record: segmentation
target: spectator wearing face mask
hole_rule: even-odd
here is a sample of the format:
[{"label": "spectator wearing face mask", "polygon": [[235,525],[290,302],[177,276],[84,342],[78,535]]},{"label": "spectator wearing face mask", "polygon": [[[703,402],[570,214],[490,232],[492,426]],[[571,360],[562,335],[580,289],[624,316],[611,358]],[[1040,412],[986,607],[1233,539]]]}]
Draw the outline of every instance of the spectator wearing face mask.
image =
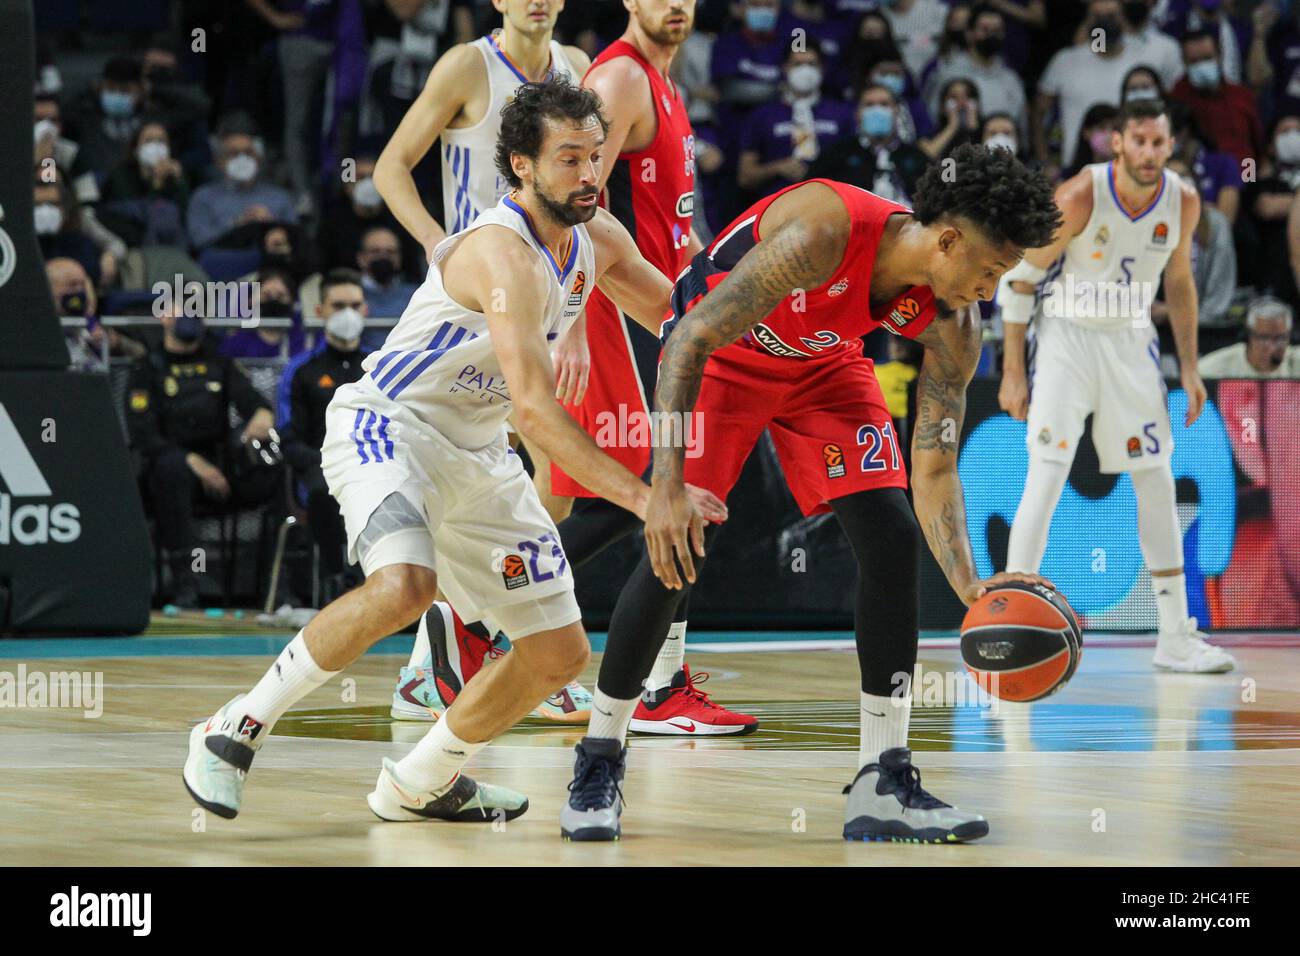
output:
[{"label": "spectator wearing face mask", "polygon": [[1232,83],[1241,83],[1243,79],[1243,50],[1249,47],[1250,21],[1230,16],[1228,8],[1232,5],[1219,0],[1167,0],[1164,12],[1164,28],[1176,37],[1181,37],[1189,33],[1208,33],[1214,37],[1221,53],[1220,60],[1224,79]]},{"label": "spectator wearing face mask", "polygon": [[970,22],[971,4],[965,0],[949,3],[943,29],[939,36],[937,51],[928,61],[920,73],[913,75],[918,87],[927,91],[936,87],[931,80],[937,72],[950,65],[955,57],[967,49],[967,32]]},{"label": "spectator wearing face mask", "polygon": [[[1121,82],[1130,69],[1142,62],[1140,50],[1126,39],[1120,0],[1089,0],[1086,18],[1080,28],[1081,41],[1057,52],[1049,62],[1040,80],[1031,115],[1034,157],[1047,169],[1072,166],[1077,160],[1075,152],[1085,112],[1094,104],[1103,103],[1118,106]],[[1059,110],[1060,150],[1054,150],[1049,140],[1049,116],[1053,109]]]},{"label": "spectator wearing face mask", "polygon": [[74,195],[82,202],[95,202],[99,197],[98,183],[94,171],[89,168],[83,158],[78,144],[66,136],[62,119],[62,110],[58,98],[52,94],[39,94],[34,99],[34,167],[39,170],[48,169],[51,163],[67,175]]},{"label": "spectator wearing face mask", "polygon": [[78,261],[93,283],[97,288],[104,277],[102,266],[106,264],[96,243],[83,229],[80,208],[63,182],[46,183],[37,179],[33,193],[35,231],[43,259],[68,258]]},{"label": "spectator wearing face mask", "polygon": [[1199,127],[1222,150],[1241,160],[1259,157],[1263,146],[1263,130],[1254,95],[1247,87],[1226,80],[1222,70],[1217,39],[1213,33],[1186,33],[1182,40],[1182,48],[1187,70],[1186,75],[1171,89],[1171,98],[1186,104],[1191,110]]},{"label": "spectator wearing face mask", "polygon": [[1237,378],[1252,379],[1275,378],[1300,378],[1300,347],[1290,345],[1293,322],[1293,310],[1284,302],[1270,296],[1263,296],[1250,304],[1245,323],[1246,341],[1228,346],[1201,357],[1198,362],[1198,369],[1204,378]]},{"label": "spectator wearing face mask", "polygon": [[900,106],[892,91],[883,85],[869,84],[858,100],[856,132],[824,149],[808,174],[813,178],[827,178],[855,185],[897,202],[909,205],[916,184],[930,161],[916,145],[902,141],[897,131]]},{"label": "spectator wearing face mask", "polygon": [[401,316],[417,288],[415,284],[404,281],[401,277],[402,257],[401,246],[396,233],[387,227],[376,226],[365,230],[355,261],[361,272],[361,282],[372,314],[382,318],[396,318]]},{"label": "spectator wearing face mask", "polygon": [[319,231],[319,261],[324,269],[355,268],[363,233],[374,226],[385,226],[399,236],[406,278],[423,280],[427,267],[422,246],[397,221],[384,202],[373,180],[376,158],[372,156],[358,156],[352,176],[342,184],[342,195],[327,207]]},{"label": "spectator wearing face mask", "polygon": [[1190,169],[1203,202],[1214,205],[1227,219],[1230,225],[1235,225],[1240,207],[1243,170],[1234,157],[1214,148],[1206,142],[1189,109],[1182,103],[1175,102],[1170,104],[1171,129],[1174,140],[1174,158],[1181,160]]},{"label": "spectator wearing face mask", "polygon": [[71,365],[84,370],[105,371],[103,357],[106,338],[109,358],[139,359],[145,355],[146,346],[116,329],[103,326],[98,322],[97,301],[93,285],[85,270],[77,260],[68,258],[55,258],[46,262],[46,272],[57,316],[85,318],[87,324],[84,330],[69,330],[65,332]]},{"label": "spectator wearing face mask", "polygon": [[1116,107],[1108,103],[1098,103],[1090,107],[1085,113],[1074,150],[1075,160],[1061,175],[1061,179],[1068,179],[1088,165],[1111,161],[1114,157],[1110,144],[1119,111]]},{"label": "spectator wearing face mask", "polygon": [[293,356],[303,351],[306,343],[300,316],[296,315],[294,308],[297,290],[294,280],[288,272],[273,268],[262,268],[256,275],[258,317],[262,319],[292,319],[292,325],[287,328],[258,324],[251,328],[241,328],[226,337],[218,348],[221,355],[230,357],[262,359]]},{"label": "spectator wearing face mask", "polygon": [[346,537],[337,501],[331,496],[321,468],[321,450],[325,435],[325,412],[339,386],[356,382],[363,374],[361,363],[366,353],[361,344],[368,307],[359,274],[353,270],[335,269],[324,275],[318,314],[325,319],[324,338],[315,348],[293,359],[285,369],[278,391],[278,424],[282,449],[300,489],[300,497],[306,504],[310,529],[320,550],[322,566],[328,576],[343,574],[346,566]]},{"label": "spectator wearing face mask", "polygon": [[948,7],[940,0],[882,0],[880,11],[889,23],[893,38],[902,55],[904,64],[912,78],[919,83],[925,68],[938,53],[948,15]]},{"label": "spectator wearing face mask", "polygon": [[864,85],[879,84],[889,89],[900,106],[897,118],[897,133],[903,142],[915,143],[920,138],[932,136],[936,129],[931,114],[922,97],[916,91],[897,51],[885,41],[868,41],[875,47],[866,56],[863,61],[867,79]]},{"label": "spectator wearing face mask", "polygon": [[822,98],[821,87],[824,76],[819,48],[811,40],[807,49],[789,54],[784,65],[785,80],[781,100],[756,109],[749,117],[741,137],[738,178],[741,189],[771,192],[806,178],[809,166],[818,156],[822,148],[849,134],[854,126],[853,109],[845,102]]},{"label": "spectator wearing face mask", "polygon": [[72,105],[68,116],[69,136],[79,144],[81,161],[100,176],[105,175],[127,156],[131,141],[141,121],[143,86],[140,60],[129,57],[114,57],[108,61],[98,82]]},{"label": "spectator wearing face mask", "polygon": [[208,123],[212,103],[200,85],[182,77],[176,52],[164,44],[153,44],[144,51],[142,61],[143,114],[164,124],[170,132],[171,155],[186,169],[205,169],[212,161]]},{"label": "spectator wearing face mask", "polygon": [[[260,181],[263,154],[261,146],[246,123],[231,118],[219,134],[218,163],[220,178],[194,190],[187,212],[187,229],[193,246],[200,249],[245,236],[233,237],[229,234],[250,224],[272,222],[297,223],[297,215],[291,195],[285,189]],[[239,245],[252,245],[256,240],[250,233]]]},{"label": "spectator wearing face mask", "polygon": [[[274,489],[270,482],[232,481],[236,441],[266,440],[275,421],[270,407],[235,363],[212,348],[201,317],[164,312],[160,319],[164,335],[162,345],[132,367],[126,394],[126,414],[131,447],[140,458],[146,502],[156,519],[157,544],[166,550],[172,577],[172,604],[188,608],[198,607],[197,579],[192,564],[195,539],[192,523],[195,501],[201,497],[242,507],[264,501]],[[246,424],[232,434],[230,419],[232,407]]]},{"label": "spectator wearing face mask", "polygon": [[188,240],[185,233],[183,215],[189,200],[189,188],[181,164],[171,155],[169,131],[160,121],[144,121],[136,132],[129,157],[111,173],[104,185],[100,209],[100,219],[131,246],[152,245],[186,245]]},{"label": "spectator wearing face mask", "polygon": [[1294,307],[1300,306],[1300,298],[1291,269],[1287,226],[1300,184],[1300,114],[1286,114],[1275,119],[1269,148],[1257,166],[1255,180],[1242,183],[1241,210],[1237,220],[1236,237],[1238,246],[1239,282],[1244,285],[1267,288]]},{"label": "spectator wearing face mask", "polygon": [[1284,15],[1272,3],[1259,3],[1252,14],[1255,42],[1251,45],[1247,66],[1248,83],[1255,89],[1271,91],[1272,109],[1277,114],[1300,113],[1300,3],[1292,2]]},{"label": "spectator wearing face mask", "polygon": [[1125,35],[1125,41],[1145,64],[1153,70],[1163,88],[1170,88],[1183,75],[1185,67],[1178,42],[1160,28],[1152,14],[1158,0],[1127,0],[1123,4],[1123,17],[1129,28]]},{"label": "spectator wearing face mask", "polygon": [[973,82],[963,79],[955,79],[948,82],[940,92],[942,126],[933,136],[920,139],[918,145],[927,156],[935,160],[951,155],[956,148],[964,144],[978,141],[980,129],[980,103],[978,91]]},{"label": "spectator wearing face mask", "polygon": [[294,286],[299,286],[305,277],[314,272],[314,265],[299,227],[275,222],[264,227],[260,244],[262,251],[261,269],[277,271],[288,275]]},{"label": "spectator wearing face mask", "polygon": [[[770,101],[778,94],[782,76],[782,65],[786,50],[790,47],[788,31],[780,28],[781,11],[779,0],[742,0],[740,7],[740,28],[722,31],[713,47],[710,68],[711,82],[719,91],[722,103],[731,107],[741,115],[751,107]],[[726,117],[720,114],[719,121],[725,123]]]},{"label": "spectator wearing face mask", "polygon": [[957,49],[932,72],[926,86],[932,116],[941,114],[941,89],[954,79],[965,79],[975,83],[981,108],[987,112],[1006,113],[1012,117],[1021,136],[1028,136],[1028,107],[1023,83],[1019,75],[1004,62],[1002,55],[1005,39],[1004,17],[993,5],[982,3],[972,7],[963,45]]},{"label": "spectator wearing face mask", "polygon": [[838,9],[836,0],[792,0],[790,7],[791,17],[796,27],[806,30],[807,36],[817,41],[821,54],[826,79],[825,86],[827,90],[836,91],[853,82],[848,75],[848,52],[851,45],[855,19]]}]

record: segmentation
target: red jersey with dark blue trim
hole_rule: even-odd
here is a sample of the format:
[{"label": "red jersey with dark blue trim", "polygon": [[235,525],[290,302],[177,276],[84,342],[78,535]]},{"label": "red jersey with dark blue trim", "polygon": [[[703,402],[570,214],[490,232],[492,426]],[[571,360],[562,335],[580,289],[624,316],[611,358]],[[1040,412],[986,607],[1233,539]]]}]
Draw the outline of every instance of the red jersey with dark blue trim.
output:
[{"label": "red jersey with dark blue trim", "polygon": [[643,150],[619,154],[607,182],[607,208],[632,236],[644,258],[671,279],[676,277],[685,265],[693,214],[695,162],[693,130],[687,115],[687,109],[675,86],[647,61],[633,45],[619,39],[605,48],[591,64],[592,69],[623,55],[638,63],[647,77],[657,121],[656,138]]},{"label": "red jersey with dark blue trim", "polygon": [[[822,286],[789,296],[732,347],[748,348],[783,357],[810,361],[840,356],[845,348],[861,353],[861,337],[881,327],[910,339],[920,334],[938,313],[931,287],[913,286],[882,307],[872,309],[870,299],[871,276],[883,230],[890,215],[910,214],[911,209],[855,186],[824,179],[808,180],[832,187],[847,205],[852,224],[849,242],[838,268]],[[682,316],[715,287],[759,240],[759,221],[770,204],[781,195],[806,183],[796,183],[754,204],[718,235],[714,242],[695,256],[674,287],[671,316],[660,334],[665,339]]]}]

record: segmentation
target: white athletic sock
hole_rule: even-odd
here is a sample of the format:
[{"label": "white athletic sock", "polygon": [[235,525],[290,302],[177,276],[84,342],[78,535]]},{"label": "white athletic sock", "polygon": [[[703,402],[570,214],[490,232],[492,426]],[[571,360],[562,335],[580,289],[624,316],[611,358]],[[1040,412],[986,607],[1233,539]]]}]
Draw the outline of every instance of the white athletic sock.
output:
[{"label": "white athletic sock", "polygon": [[875,695],[860,691],[860,727],[859,768],[877,761],[883,751],[894,748],[907,746],[909,721],[912,702],[911,696],[903,698]]},{"label": "white athletic sock", "polygon": [[655,661],[650,675],[645,685],[648,690],[656,691],[669,686],[677,672],[683,667],[685,650],[687,622],[673,622],[668,629],[668,634]]},{"label": "white athletic sock", "polygon": [[405,757],[395,765],[400,781],[421,792],[442,792],[454,781],[463,767],[488,741],[473,743],[462,740],[453,733],[446,714],[439,720]]},{"label": "white athletic sock", "polygon": [[1163,576],[1152,576],[1152,588],[1156,601],[1160,633],[1170,633],[1181,632],[1188,617],[1188,605],[1184,573],[1175,575]]},{"label": "white athletic sock", "polygon": [[[415,640],[407,666],[411,668],[423,667],[426,660],[430,657],[431,651],[427,629],[418,626]],[[440,602],[434,602],[434,607],[439,609]]]},{"label": "white athletic sock", "polygon": [[267,734],[286,710],[313,690],[321,686],[342,671],[325,671],[317,665],[307,648],[302,631],[299,631],[292,641],[285,647],[272,665],[253,689],[235,708],[265,725]]},{"label": "white athletic sock", "polygon": [[625,743],[629,724],[640,698],[625,700],[613,698],[606,694],[597,687],[593,696],[593,706],[587,736],[595,738],[616,739],[621,745]]}]

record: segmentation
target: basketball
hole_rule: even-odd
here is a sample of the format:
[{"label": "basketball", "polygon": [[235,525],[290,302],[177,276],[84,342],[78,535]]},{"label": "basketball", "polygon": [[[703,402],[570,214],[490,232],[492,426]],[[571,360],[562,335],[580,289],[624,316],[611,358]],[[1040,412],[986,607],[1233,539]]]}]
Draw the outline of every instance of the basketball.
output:
[{"label": "basketball", "polygon": [[1077,668],[1082,648],[1081,628],[1071,607],[1062,595],[1047,587],[1019,582],[1011,582],[990,589],[968,609],[961,626],[961,652],[963,660],[979,686],[987,692],[1001,699],[1020,702],[1039,700],[1056,692],[1068,682]]}]

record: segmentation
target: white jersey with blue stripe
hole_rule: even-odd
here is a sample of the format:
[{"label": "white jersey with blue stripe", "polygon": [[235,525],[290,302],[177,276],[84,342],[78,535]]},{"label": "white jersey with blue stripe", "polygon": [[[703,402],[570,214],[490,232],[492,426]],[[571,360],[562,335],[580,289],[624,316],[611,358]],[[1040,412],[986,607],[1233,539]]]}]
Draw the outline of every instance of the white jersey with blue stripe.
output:
[{"label": "white jersey with blue stripe", "polygon": [[[478,49],[484,60],[489,84],[489,102],[483,118],[473,126],[462,128],[447,128],[441,134],[444,216],[443,226],[449,235],[465,229],[482,211],[492,208],[509,190],[509,185],[496,169],[495,155],[501,127],[501,110],[511,100],[516,89],[527,80],[498,45],[496,35],[479,38],[470,45]],[[575,86],[582,80],[574,71],[560,43],[551,41],[551,73],[567,76]]]},{"label": "white jersey with blue stripe", "polygon": [[[1070,307],[1060,314],[1088,328],[1110,329],[1149,324],[1150,301],[1158,288],[1162,273],[1181,238],[1181,181],[1179,175],[1164,169],[1156,193],[1144,208],[1131,211],[1122,204],[1115,186],[1115,162],[1089,165],[1093,188],[1092,212],[1084,229],[1068,243],[1059,265],[1048,277],[1058,281]],[[1119,291],[1127,294],[1127,301],[1116,295]]]},{"label": "white jersey with blue stripe", "polygon": [[512,407],[505,379],[490,340],[486,316],[456,303],[445,289],[441,267],[460,240],[474,230],[493,224],[516,231],[545,262],[548,288],[542,331],[549,344],[567,329],[582,311],[594,277],[595,252],[585,225],[572,227],[569,251],[563,262],[557,261],[538,236],[526,211],[508,197],[478,217],[473,225],[444,239],[437,247],[427,276],[381,347],[363,360],[364,374],[355,387],[397,402],[461,448],[477,450],[499,438]]}]

